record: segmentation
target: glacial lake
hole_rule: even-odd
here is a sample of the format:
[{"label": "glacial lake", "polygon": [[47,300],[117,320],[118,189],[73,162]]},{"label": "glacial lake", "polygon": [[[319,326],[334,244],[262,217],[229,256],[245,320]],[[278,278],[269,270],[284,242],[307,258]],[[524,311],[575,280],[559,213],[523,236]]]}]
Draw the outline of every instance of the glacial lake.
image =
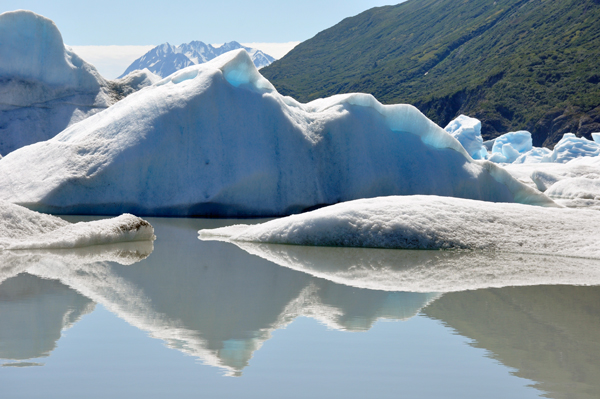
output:
[{"label": "glacial lake", "polygon": [[[0,254],[0,398],[236,398],[540,398],[600,398],[600,285],[582,286],[576,275],[577,268],[600,268],[594,261],[483,254],[324,248],[273,246],[240,246],[225,242],[200,241],[196,230],[223,226],[236,221],[222,220],[147,218],[155,228],[156,241],[57,251],[18,251]],[[569,262],[562,276],[552,271]],[[84,217],[65,217],[69,221],[90,220]],[[502,274],[504,264],[511,273]]]}]

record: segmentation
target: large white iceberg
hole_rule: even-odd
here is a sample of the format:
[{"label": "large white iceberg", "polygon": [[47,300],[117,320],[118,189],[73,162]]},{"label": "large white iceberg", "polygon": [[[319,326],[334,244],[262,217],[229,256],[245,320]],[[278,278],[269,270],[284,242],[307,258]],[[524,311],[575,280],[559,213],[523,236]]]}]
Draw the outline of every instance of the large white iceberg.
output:
[{"label": "large white iceberg", "polygon": [[483,144],[483,140],[481,134],[481,122],[477,119],[462,115],[460,115],[448,124],[444,129],[459,141],[472,158],[477,159],[487,159],[487,151]]},{"label": "large white iceberg", "polygon": [[105,109],[124,96],[149,84],[153,75],[148,71],[137,72],[136,76],[115,81],[106,81],[93,66],[83,60],[64,44],[59,30],[51,20],[29,11],[20,10],[0,14],[0,154],[5,155],[20,147],[51,138],[67,127]]},{"label": "large white iceberg", "polygon": [[582,257],[600,259],[600,228],[600,213],[594,211],[536,207],[518,204],[502,204],[447,197],[427,196],[392,196],[351,201],[334,205],[299,215],[294,215],[256,225],[240,225],[199,231],[200,239],[303,245],[414,249],[464,249]]},{"label": "large white iceberg", "polygon": [[160,215],[258,216],[291,214],[315,207],[360,198],[387,195],[432,194],[495,201],[554,205],[547,197],[515,180],[503,169],[489,162],[472,160],[458,141],[410,105],[381,105],[373,96],[365,94],[340,95],[303,104],[279,94],[267,80],[260,75],[245,50],[224,54],[209,63],[189,67],[127,97],[108,109],[68,128],[52,139],[17,150],[0,160],[0,198],[51,213],[74,213]]},{"label": "large white iceberg", "polygon": [[125,214],[115,218],[88,222],[83,222],[72,224],[58,217],[42,214],[11,203],[0,201],[0,250],[72,248],[124,242],[154,240],[153,227],[146,221],[130,214]]}]

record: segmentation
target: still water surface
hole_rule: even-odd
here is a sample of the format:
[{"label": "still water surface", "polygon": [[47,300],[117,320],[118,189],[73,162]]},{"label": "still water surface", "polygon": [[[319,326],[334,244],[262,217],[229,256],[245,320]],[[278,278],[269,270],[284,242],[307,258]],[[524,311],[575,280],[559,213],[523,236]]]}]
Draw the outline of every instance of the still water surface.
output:
[{"label": "still water surface", "polygon": [[[299,254],[297,249],[265,248],[251,252],[229,243],[198,241],[196,230],[226,225],[230,220],[150,219],[158,236],[154,244],[136,243],[66,251],[30,251],[1,255],[0,276],[0,398],[119,398],[124,397],[297,398],[364,397],[449,398],[600,398],[600,286],[546,285],[479,289],[451,292],[406,292],[370,288],[375,282],[355,283],[334,259],[352,256],[379,272],[378,265],[388,269],[392,258],[405,263],[409,252],[372,250],[349,253],[329,249]],[[461,262],[475,269],[480,260],[470,264],[467,254]],[[431,271],[430,281],[448,277]]]}]

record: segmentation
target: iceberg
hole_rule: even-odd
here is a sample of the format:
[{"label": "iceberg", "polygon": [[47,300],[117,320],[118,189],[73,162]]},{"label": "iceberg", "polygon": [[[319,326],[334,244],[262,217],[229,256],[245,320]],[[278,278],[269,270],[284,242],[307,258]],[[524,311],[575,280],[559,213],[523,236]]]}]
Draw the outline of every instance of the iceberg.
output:
[{"label": "iceberg", "polygon": [[115,218],[88,222],[83,222],[72,224],[58,217],[42,214],[11,203],[0,201],[0,250],[47,249],[73,248],[133,241],[150,241],[154,239],[153,228],[147,221],[129,214],[125,214]]},{"label": "iceberg", "polygon": [[487,160],[497,163],[527,164],[534,163],[565,163],[577,158],[586,157],[596,157],[600,155],[600,134],[596,133],[592,133],[592,138],[596,141],[591,141],[585,138],[579,138],[571,133],[564,134],[562,139],[557,143],[552,151],[546,148],[536,147],[532,147],[532,143],[531,134],[526,131],[518,131],[505,134],[495,139],[493,145],[491,154]]},{"label": "iceberg", "polygon": [[535,147],[530,150],[526,152],[519,155],[513,163],[515,164],[532,163],[539,163],[550,162],[550,158],[552,151],[546,148],[542,147]]},{"label": "iceberg", "polygon": [[482,160],[473,160],[458,141],[410,105],[383,105],[369,94],[345,94],[302,104],[280,94],[258,72],[245,50],[227,53],[207,63],[188,67],[123,99],[108,109],[71,126],[50,140],[19,149],[0,160],[0,198],[44,212],[83,214],[117,214],[129,212],[137,215],[247,217],[287,215],[322,206],[359,198],[389,195],[431,194],[501,202],[517,202],[553,206],[553,202],[537,191],[517,181],[495,164]]},{"label": "iceberg", "polygon": [[448,124],[444,129],[460,142],[461,144],[473,159],[487,159],[487,152],[486,148],[483,144],[483,140],[481,134],[481,122],[477,119],[462,115],[460,115]]},{"label": "iceberg", "polygon": [[0,14],[0,107],[0,154],[5,155],[21,147],[51,138],[67,127],[107,108],[125,95],[149,84],[151,79],[144,82],[150,71],[144,71],[138,74],[143,79],[126,78],[115,81],[106,81],[92,65],[88,64],[63,43],[62,37],[57,27],[51,20],[30,11],[19,10]]},{"label": "iceberg", "polygon": [[596,157],[600,155],[600,143],[588,140],[582,137],[580,138],[576,137],[573,133],[566,133],[560,141],[555,145],[554,150],[550,158],[550,162],[565,163],[576,158],[585,157]]},{"label": "iceberg", "polygon": [[600,248],[597,243],[600,238],[600,213],[589,210],[535,207],[519,204],[502,204],[448,197],[426,196],[392,196],[351,201],[255,225],[240,225],[199,231],[199,239],[282,244],[328,246],[410,249],[460,249],[548,255],[556,255],[600,259]]},{"label": "iceberg", "polygon": [[518,131],[516,132],[510,132],[502,135],[496,138],[493,144],[491,152],[490,161],[500,163],[512,163],[523,154],[524,154],[532,150],[532,140],[531,133],[527,131]]}]

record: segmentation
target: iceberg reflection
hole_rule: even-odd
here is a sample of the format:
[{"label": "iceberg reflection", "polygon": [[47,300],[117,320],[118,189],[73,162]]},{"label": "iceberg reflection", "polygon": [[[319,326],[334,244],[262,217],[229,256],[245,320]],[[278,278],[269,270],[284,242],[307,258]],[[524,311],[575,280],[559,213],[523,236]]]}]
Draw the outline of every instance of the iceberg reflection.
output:
[{"label": "iceberg reflection", "polygon": [[314,318],[331,328],[352,331],[366,331],[380,318],[404,320],[414,316],[440,294],[391,292],[362,289],[338,284],[279,266],[261,258],[252,256],[230,244],[219,242],[199,242],[196,237],[197,226],[188,228],[189,221],[166,220],[152,221],[157,230],[156,251],[141,263],[125,267],[109,262],[65,262],[59,265],[44,257],[26,269],[29,274],[58,281],[106,308],[135,327],[148,332],[150,336],[164,341],[166,345],[199,359],[206,364],[221,368],[228,375],[239,375],[257,349],[271,337],[272,331],[282,328],[301,315]]},{"label": "iceberg reflection", "polygon": [[[95,307],[94,301],[59,281],[60,270],[71,269],[80,269],[86,265],[105,265],[110,262],[128,265],[145,258],[152,252],[153,246],[152,241],[117,244],[64,250],[24,250],[0,252],[0,359],[10,360],[2,366],[17,367],[39,366],[43,364],[24,361],[48,356],[54,348],[63,331],[69,328],[84,315],[90,313]],[[53,270],[44,274],[43,270]]]},{"label": "iceberg reflection", "polygon": [[[312,317],[332,329],[366,332],[379,319],[406,320],[419,314],[438,320],[475,341],[473,345],[491,351],[490,355],[509,367],[517,368],[516,375],[539,382],[539,387],[554,397],[568,397],[569,392],[579,392],[581,397],[597,397],[600,375],[598,337],[600,314],[600,287],[573,287],[600,283],[598,261],[593,260],[482,252],[378,250],[359,248],[322,248],[196,240],[198,228],[226,223],[222,221],[159,219],[153,221],[158,239],[153,243],[121,244],[104,253],[91,250],[0,253],[0,313],[0,358],[9,359],[13,367],[31,366],[53,350],[62,330],[73,324],[97,303],[150,336],[162,340],[167,346],[219,368],[227,375],[240,375],[254,354],[277,330],[286,326],[298,317]],[[27,318],[28,324],[20,324],[19,320]],[[538,286],[543,283],[563,286]],[[59,299],[47,301],[52,294]],[[37,339],[38,348],[31,345]]]},{"label": "iceberg reflection", "polygon": [[340,247],[321,247],[241,242],[231,242],[249,253],[282,266],[337,283],[355,287],[375,290],[421,292],[451,292],[495,287],[562,284],[575,285],[600,285],[600,260],[592,259],[508,253],[489,251],[472,251],[398,250]]},{"label": "iceberg reflection", "polygon": [[518,287],[460,292],[446,294],[423,310],[424,314],[431,318],[440,320],[461,335],[475,340],[472,345],[490,351],[492,357],[507,366],[515,369],[514,375],[538,382],[536,388],[549,392],[547,396],[555,398],[600,398],[600,287],[546,286],[530,287]]},{"label": "iceberg reflection", "polygon": [[2,365],[6,366],[21,367],[37,365],[40,363],[24,362],[24,360],[46,357],[54,350],[63,330],[68,329],[84,315],[91,312],[95,305],[92,301],[55,280],[47,280],[24,273],[4,281],[0,286],[0,359],[4,359],[19,362],[9,362]]}]

